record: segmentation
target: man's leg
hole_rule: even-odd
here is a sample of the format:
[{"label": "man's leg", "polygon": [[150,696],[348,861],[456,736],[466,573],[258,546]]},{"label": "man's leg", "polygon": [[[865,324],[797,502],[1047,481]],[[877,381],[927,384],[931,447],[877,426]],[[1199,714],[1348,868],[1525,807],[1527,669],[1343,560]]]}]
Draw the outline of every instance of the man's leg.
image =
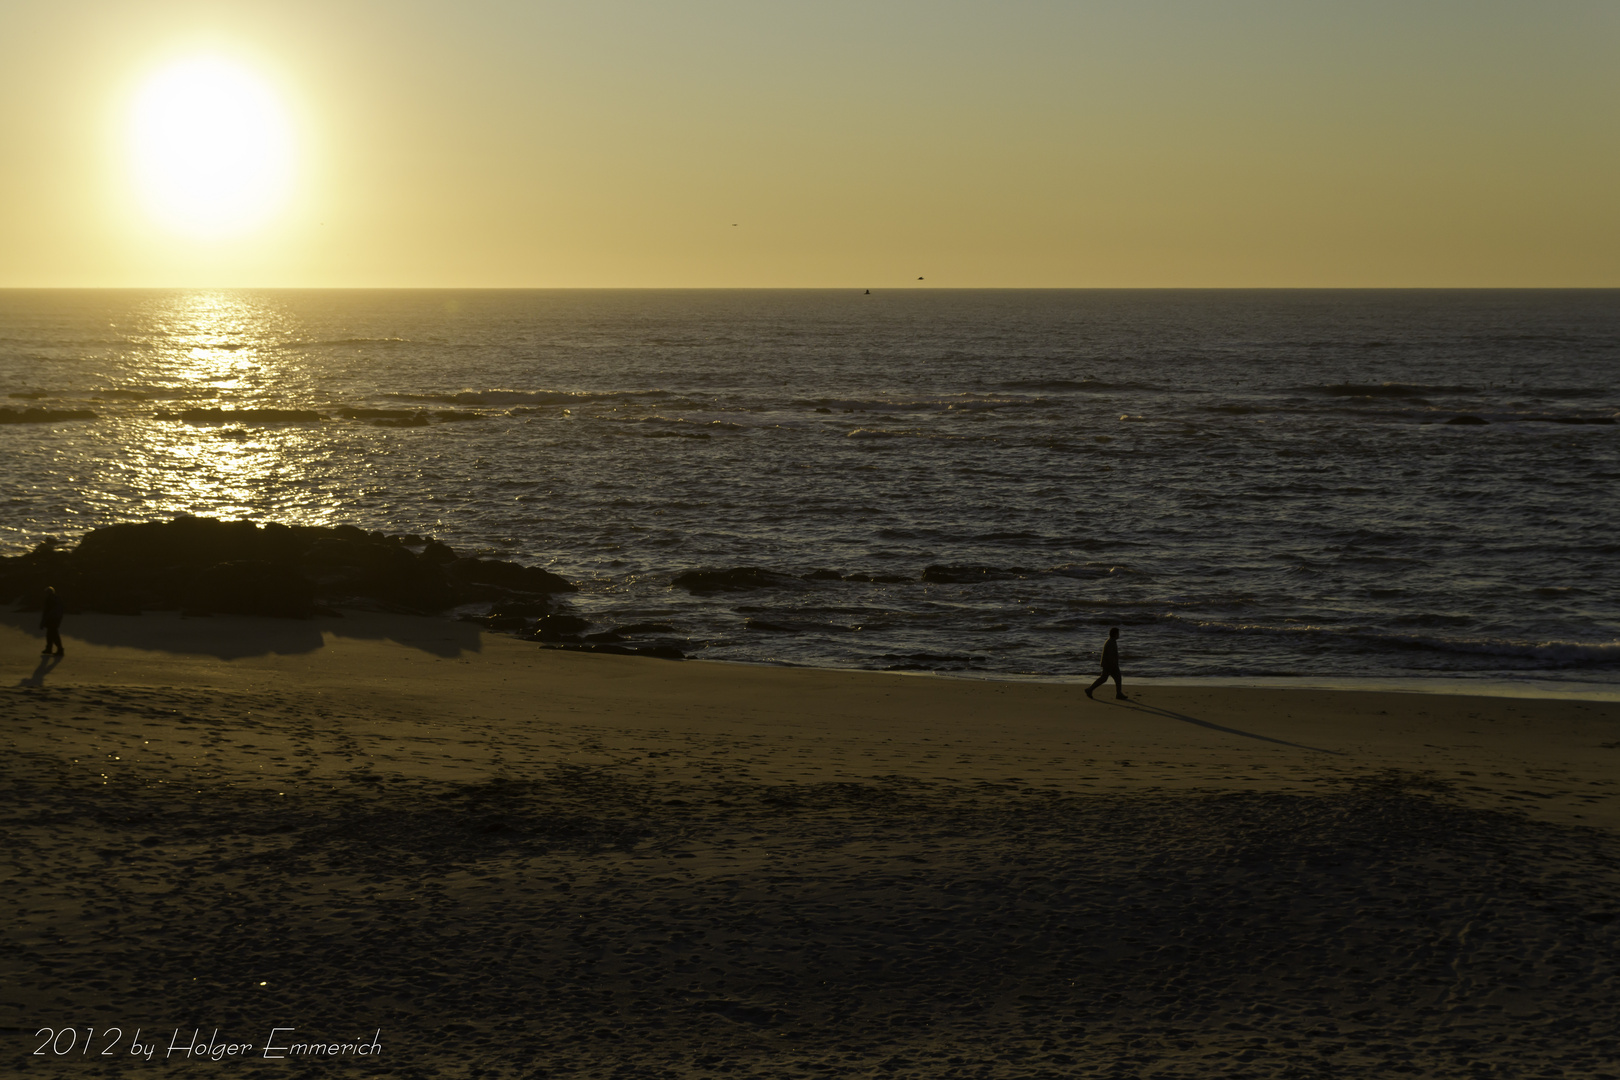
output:
[{"label": "man's leg", "polygon": [[1095,690],[1106,682],[1109,676],[1107,672],[1103,672],[1085,692],[1087,697],[1090,698]]},{"label": "man's leg", "polygon": [[1116,669],[1110,673],[1116,686],[1116,697],[1122,699],[1126,698],[1123,692],[1122,677],[1120,670]]},{"label": "man's leg", "polygon": [[46,652],[64,652],[58,627],[46,627]]}]

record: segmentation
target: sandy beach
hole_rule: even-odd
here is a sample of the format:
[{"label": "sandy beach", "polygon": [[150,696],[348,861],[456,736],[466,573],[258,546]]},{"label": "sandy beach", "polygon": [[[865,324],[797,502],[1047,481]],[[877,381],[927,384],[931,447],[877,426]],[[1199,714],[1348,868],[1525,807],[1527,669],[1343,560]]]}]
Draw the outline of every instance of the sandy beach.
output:
[{"label": "sandy beach", "polygon": [[[1620,1076],[1614,1009],[1620,946],[1620,703],[1591,701],[1157,685],[1087,701],[1080,686],[657,660],[550,650],[448,620],[356,613],[312,620],[75,616],[65,626],[66,658],[44,664],[27,615],[0,623],[7,861],[3,1009],[8,1073],[121,1076],[197,1063],[191,1042],[246,1046],[228,1067],[292,1075],[505,1076]],[[380,1051],[264,1058],[264,1048],[302,1041],[353,1047],[375,1041]]]}]

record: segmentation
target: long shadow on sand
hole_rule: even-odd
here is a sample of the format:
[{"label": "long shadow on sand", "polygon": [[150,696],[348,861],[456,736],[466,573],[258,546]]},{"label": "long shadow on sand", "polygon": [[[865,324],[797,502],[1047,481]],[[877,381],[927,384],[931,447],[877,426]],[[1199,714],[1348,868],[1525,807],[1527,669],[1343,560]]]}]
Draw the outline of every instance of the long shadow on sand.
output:
[{"label": "long shadow on sand", "polygon": [[[70,638],[96,645],[209,656],[224,660],[270,655],[295,655],[315,652],[326,646],[324,635],[362,640],[388,640],[441,657],[454,658],[468,652],[481,652],[482,645],[478,626],[445,618],[352,612],[344,617],[323,617],[307,620],[238,616],[208,616],[184,618],[163,611],[139,616],[99,614],[72,615],[63,632]],[[26,618],[9,613],[0,619],[27,633],[33,632]]]},{"label": "long shadow on sand", "polygon": [[[1343,752],[1323,748],[1319,748],[1249,732],[1193,717],[1166,709],[1132,701],[1117,706],[1145,712],[1215,731],[1284,746],[1343,757]],[[1104,701],[1113,706],[1116,703]]]}]

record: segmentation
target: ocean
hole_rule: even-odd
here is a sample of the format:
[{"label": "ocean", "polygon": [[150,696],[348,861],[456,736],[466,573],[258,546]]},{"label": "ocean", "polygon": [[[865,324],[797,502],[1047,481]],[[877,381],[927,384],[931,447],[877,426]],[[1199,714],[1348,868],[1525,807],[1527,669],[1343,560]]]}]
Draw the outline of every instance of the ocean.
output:
[{"label": "ocean", "polygon": [[189,514],[434,535],[459,551],[541,565],[581,585],[571,604],[599,630],[639,623],[707,659],[1010,676],[1068,676],[1090,671],[1108,626],[1119,626],[1127,677],[1513,679],[1620,684],[1620,292],[1603,291],[917,291],[0,291],[0,545],[8,554],[104,525]]}]

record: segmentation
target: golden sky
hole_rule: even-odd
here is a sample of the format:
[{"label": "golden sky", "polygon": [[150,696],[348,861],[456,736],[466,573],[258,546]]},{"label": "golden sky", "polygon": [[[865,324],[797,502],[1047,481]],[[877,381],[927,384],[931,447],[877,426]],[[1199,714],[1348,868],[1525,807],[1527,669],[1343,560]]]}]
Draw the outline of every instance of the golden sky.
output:
[{"label": "golden sky", "polygon": [[[1612,0],[1356,0],[1070,0],[1066,2],[752,2],[301,0],[215,2],[0,0],[0,286],[723,287],[1620,286],[1620,4]],[[203,57],[241,72],[273,98],[286,129],[285,195],[257,228],[203,238],[176,228],[143,199],[131,119],[156,78]],[[182,213],[196,192],[169,192]]]}]

